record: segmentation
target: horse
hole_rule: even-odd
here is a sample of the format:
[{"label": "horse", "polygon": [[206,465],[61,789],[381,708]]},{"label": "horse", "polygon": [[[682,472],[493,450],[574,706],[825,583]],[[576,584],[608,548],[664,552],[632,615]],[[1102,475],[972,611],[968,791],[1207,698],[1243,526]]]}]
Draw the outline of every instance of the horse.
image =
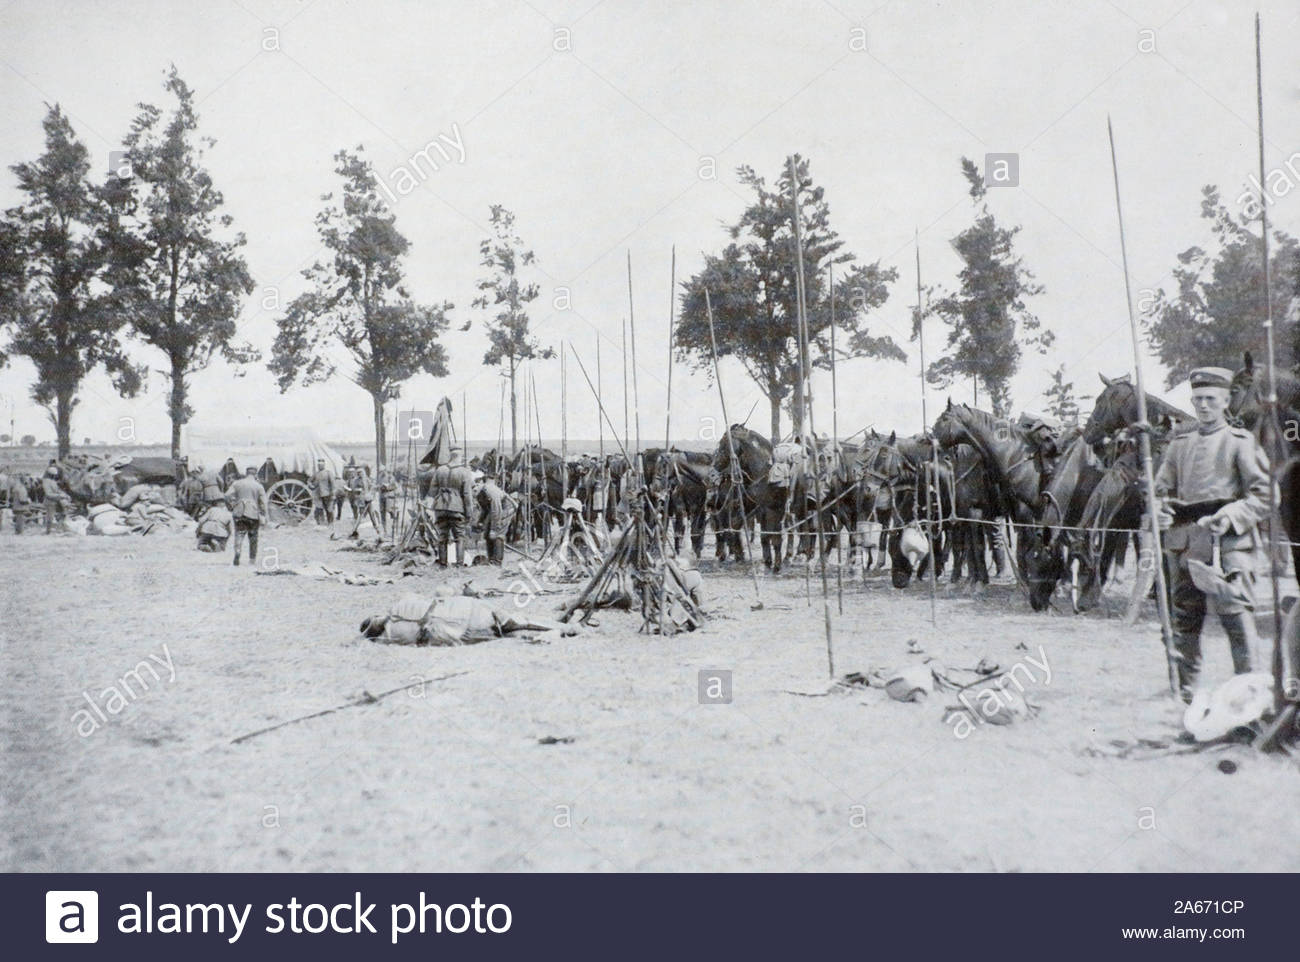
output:
[{"label": "horse", "polygon": [[943,460],[949,465],[953,476],[955,512],[949,538],[952,560],[951,583],[956,584],[961,580],[964,568],[969,571],[969,580],[973,583],[986,585],[990,582],[985,550],[990,540],[984,522],[998,517],[999,505],[996,484],[979,453],[970,445],[960,444],[944,453]]},{"label": "horse", "polygon": [[1016,552],[1017,572],[1024,571],[1026,556],[1032,548],[1041,548],[1031,527],[1041,502],[1042,474],[1043,466],[1036,443],[1022,425],[963,404],[954,405],[950,398],[947,407],[935,422],[933,434],[943,448],[952,448],[962,443],[969,444],[979,453],[997,488],[999,515],[1010,517],[1017,525]]},{"label": "horse", "polygon": [[[1112,379],[1098,374],[1105,388],[1096,400],[1094,409],[1083,429],[1083,436],[1090,445],[1099,446],[1107,437],[1130,426],[1138,420],[1137,393],[1135,386],[1126,374]],[[1166,435],[1175,430],[1181,425],[1194,422],[1194,416],[1147,392],[1145,397],[1148,421],[1159,434]]]},{"label": "horse", "polygon": [[[787,493],[785,488],[770,483],[768,477],[772,462],[772,446],[768,439],[740,424],[730,426],[714,454],[712,466],[718,480],[716,497],[715,530],[734,552],[737,560],[741,560],[740,536],[743,531],[742,520],[758,524],[764,563],[774,573],[779,573],[782,561],[782,535]],[[734,471],[731,451],[735,451]]]},{"label": "horse", "polygon": [[1047,608],[1057,583],[1066,577],[1068,568],[1068,542],[1063,536],[1065,529],[1078,524],[1093,491],[1104,476],[1104,468],[1081,431],[1057,462],[1052,477],[1043,490],[1039,515],[1040,539],[1031,544],[1025,555],[1023,575],[1029,587],[1029,598],[1032,609],[1038,612]]},{"label": "horse", "polygon": [[1137,452],[1131,448],[1119,455],[1093,488],[1076,524],[1065,532],[1065,560],[1071,581],[1071,609],[1077,614],[1091,609],[1098,604],[1102,588],[1113,565],[1122,562],[1130,531],[1138,531],[1143,519],[1143,483]]},{"label": "horse", "polygon": [[650,483],[651,492],[657,500],[661,498],[667,514],[672,518],[674,527],[674,550],[680,552],[686,521],[690,519],[692,549],[698,559],[703,549],[709,497],[709,476],[714,456],[704,452],[685,452],[674,449],[661,452],[655,463],[653,479]]},{"label": "horse", "polygon": [[[522,524],[529,513],[532,519],[531,530],[533,537],[543,538],[549,535],[549,517],[560,517],[565,494],[563,480],[563,464],[558,455],[546,448],[530,446],[516,454],[506,466],[508,489],[520,499],[521,507],[516,514],[516,524]],[[530,512],[523,507],[524,502],[531,506]]]},{"label": "horse", "polygon": [[928,571],[929,557],[925,557],[915,568],[902,548],[903,529],[920,518],[940,522],[931,526],[935,539],[936,578],[942,571],[947,544],[943,534],[947,519],[952,518],[954,485],[951,464],[940,463],[935,473],[936,452],[933,440],[928,438],[911,438],[899,440],[895,431],[882,441],[873,432],[857,465],[864,485],[863,505],[870,504],[869,518],[888,517],[884,546],[891,563],[891,584],[900,590],[910,583],[913,573],[922,576]]},{"label": "horse", "polygon": [[1006,514],[1013,514],[1018,522],[1029,522],[1040,504],[1041,486],[1041,472],[1037,457],[1038,448],[1025,429],[1018,424],[964,404],[954,405],[950,398],[946,408],[934,424],[934,436],[942,447],[951,448],[963,443],[969,444],[979,453],[998,484]]},{"label": "horse", "polygon": [[1269,458],[1273,475],[1278,484],[1280,521],[1292,544],[1291,549],[1295,572],[1300,576],[1300,543],[1292,532],[1300,535],[1300,435],[1295,428],[1300,422],[1300,378],[1287,371],[1276,371],[1276,406],[1269,402],[1261,392],[1268,387],[1264,377],[1258,377],[1251,351],[1243,354],[1243,367],[1234,374],[1230,389],[1229,413],[1253,433]]}]

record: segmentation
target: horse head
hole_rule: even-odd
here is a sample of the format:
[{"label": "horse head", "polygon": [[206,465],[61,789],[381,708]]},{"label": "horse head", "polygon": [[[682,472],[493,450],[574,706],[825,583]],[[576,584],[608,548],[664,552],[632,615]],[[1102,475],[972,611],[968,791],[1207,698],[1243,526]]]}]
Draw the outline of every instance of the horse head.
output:
[{"label": "horse head", "polygon": [[961,443],[970,443],[970,439],[966,428],[963,422],[962,412],[966,405],[954,405],[950,397],[945,408],[936,420],[932,429],[935,438],[941,447],[947,448],[954,447]]}]

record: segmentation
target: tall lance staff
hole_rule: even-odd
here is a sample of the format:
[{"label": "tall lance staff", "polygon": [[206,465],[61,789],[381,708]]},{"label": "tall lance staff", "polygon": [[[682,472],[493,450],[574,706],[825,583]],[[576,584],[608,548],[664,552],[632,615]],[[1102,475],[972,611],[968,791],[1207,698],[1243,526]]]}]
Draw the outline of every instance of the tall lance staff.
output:
[{"label": "tall lance staff", "polygon": [[1133,307],[1127,258],[1113,129],[1109,115],[1107,120],[1121,249],[1127,308],[1129,316],[1134,360],[1136,397],[1138,418],[1141,428],[1138,433],[1141,459],[1146,489],[1147,513],[1151,528],[1157,606],[1161,623],[1162,637],[1166,653],[1170,687],[1176,698],[1179,693],[1177,663],[1179,656],[1174,650],[1163,562],[1163,558],[1147,414],[1146,397],[1143,384],[1140,345],[1137,322]]},{"label": "tall lance staff", "polygon": [[[601,373],[601,360],[600,335],[598,331],[596,338],[596,362],[597,372],[596,395],[598,402],[603,404],[603,377]],[[604,420],[598,416],[599,455],[602,466],[605,460],[604,443]]]},{"label": "tall lance staff", "polygon": [[563,489],[562,498],[567,498],[569,491],[569,482],[567,448],[567,381],[566,354],[562,346],[561,351],[561,470]]},{"label": "tall lance staff", "polygon": [[[671,252],[669,332],[667,363],[668,368],[664,442],[663,452],[667,455],[671,448],[671,410],[673,370],[673,350],[675,338],[674,325],[675,293],[675,244]],[[662,510],[661,539],[666,547],[670,520],[670,499],[665,497]],[[661,634],[665,633],[661,625]],[[664,490],[668,491],[665,484]]]},{"label": "tall lance staff", "polygon": [[[529,378],[533,399],[533,409],[536,426],[536,438],[541,477],[538,485],[540,508],[546,508],[549,491],[540,420],[540,406],[537,398],[535,376],[530,363]],[[550,517],[543,509],[540,513],[544,527],[544,532],[543,536],[545,544],[549,546],[551,541],[551,530]],[[532,470],[532,461],[530,456],[527,463],[528,470],[531,476]]]},{"label": "tall lance staff", "polygon": [[672,249],[670,276],[670,303],[668,353],[668,370],[664,450],[669,451],[671,444],[671,408],[673,364],[673,353],[675,337],[674,324],[675,298],[675,244]]},{"label": "tall lance staff", "polygon": [[744,503],[745,493],[742,468],[738,462],[726,408],[725,397],[719,374],[718,355],[713,317],[709,293],[706,287],[704,291],[709,328],[715,382],[717,386],[724,420],[729,457],[729,465],[733,491],[738,500],[742,526],[745,535],[746,553],[746,561],[750,571],[759,607],[763,606],[754,562],[752,540]]},{"label": "tall lance staff", "polygon": [[[629,409],[628,371],[628,353],[627,320],[624,316],[622,323],[623,395],[623,436],[622,447],[626,458],[626,453],[631,444]],[[634,470],[635,466],[629,461],[628,470]]]},{"label": "tall lance staff", "polygon": [[[1267,198],[1264,193],[1265,174],[1262,87],[1261,24],[1258,12],[1255,18],[1255,50],[1256,68],[1260,204],[1265,311],[1266,353],[1268,388],[1266,403],[1267,414],[1278,437],[1282,435],[1277,419],[1278,405],[1269,256]],[[1274,684],[1275,710],[1282,710],[1288,671],[1282,625],[1282,614],[1277,566],[1277,528],[1279,516],[1278,493],[1270,475],[1269,494],[1270,521],[1269,526],[1269,563],[1274,625],[1274,647],[1271,666]]]},{"label": "tall lance staff", "polygon": [[[832,413],[833,423],[832,434],[837,471],[844,470],[841,462],[842,456],[838,432],[838,397],[836,373],[835,314],[835,303],[833,275],[833,263],[827,263],[827,278],[829,297],[830,323],[830,360],[832,387]],[[836,536],[837,568],[837,606],[839,615],[843,616],[843,548],[842,539],[837,529]]]},{"label": "tall lance staff", "polygon": [[635,431],[635,452],[637,460],[636,470],[639,481],[643,483],[641,459],[641,443],[639,409],[639,395],[637,371],[635,322],[634,317],[631,255],[629,249],[627,256],[629,307],[629,331],[631,346],[632,380],[633,396],[633,412]]},{"label": "tall lance staff", "polygon": [[[820,557],[823,607],[829,673],[832,681],[835,677],[828,581],[824,555],[823,492],[817,455],[815,427],[809,375],[807,395],[801,378],[801,393],[798,399],[802,424],[805,414],[808,431],[813,435],[813,463],[814,495],[816,500],[817,550]],[[798,324],[801,344],[801,374],[807,370],[806,358],[809,336],[806,302],[806,288],[803,261],[801,215],[798,195],[799,179],[793,155],[787,157],[791,180],[796,257],[796,285]]]},{"label": "tall lance staff", "polygon": [[[936,442],[930,437],[933,483],[935,490],[935,516],[931,518],[927,538],[929,550],[930,598],[931,620],[932,627],[937,624],[937,580],[935,546],[941,511],[941,495],[939,489],[939,468]],[[923,326],[924,310],[919,249],[919,231],[914,227],[914,243],[916,259],[917,295],[917,334],[919,350],[923,424],[923,437],[929,437],[928,404],[928,392],[924,354],[924,330]],[[929,486],[926,486],[926,501],[927,515],[930,511]]]}]

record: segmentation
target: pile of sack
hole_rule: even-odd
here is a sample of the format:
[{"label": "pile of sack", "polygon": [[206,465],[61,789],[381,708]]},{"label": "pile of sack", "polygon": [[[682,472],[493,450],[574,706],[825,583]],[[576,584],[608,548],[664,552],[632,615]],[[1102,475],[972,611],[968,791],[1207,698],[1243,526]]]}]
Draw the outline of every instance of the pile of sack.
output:
[{"label": "pile of sack", "polygon": [[[188,531],[194,528],[195,522],[189,515],[177,508],[137,495],[128,502],[129,510],[114,504],[106,503],[93,506],[88,510],[88,524],[83,533],[98,535],[118,536],[128,534],[149,534],[160,530],[171,531]],[[148,486],[138,485],[130,491]]]}]

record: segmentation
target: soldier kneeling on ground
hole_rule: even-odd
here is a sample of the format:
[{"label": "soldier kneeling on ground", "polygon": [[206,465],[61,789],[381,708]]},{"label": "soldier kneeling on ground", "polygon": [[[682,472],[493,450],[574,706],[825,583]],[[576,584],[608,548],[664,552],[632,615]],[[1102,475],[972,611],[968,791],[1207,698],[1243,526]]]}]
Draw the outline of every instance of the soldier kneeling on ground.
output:
[{"label": "soldier kneeling on ground", "polygon": [[223,504],[212,504],[200,515],[196,533],[198,550],[206,552],[221,552],[225,550],[233,529],[234,521],[231,511]]}]

